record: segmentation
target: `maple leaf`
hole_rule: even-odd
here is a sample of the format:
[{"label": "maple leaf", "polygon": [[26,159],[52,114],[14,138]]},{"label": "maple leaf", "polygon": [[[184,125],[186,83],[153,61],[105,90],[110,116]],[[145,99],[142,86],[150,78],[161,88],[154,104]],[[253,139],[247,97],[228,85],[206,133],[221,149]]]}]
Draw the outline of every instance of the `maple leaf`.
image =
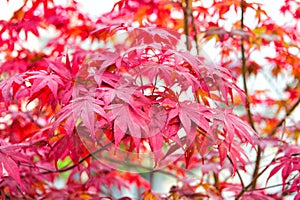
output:
[{"label": "maple leaf", "polygon": [[[62,61],[61,63],[61,57],[56,58],[55,60],[45,59],[46,62],[48,67],[48,71],[51,71],[53,74],[53,72],[63,79],[65,79],[69,81],[73,80],[71,79],[73,78],[71,73],[73,69],[72,69],[68,54],[67,53],[66,60],[66,65],[63,65]],[[76,73],[75,71],[74,73]]]},{"label": "maple leaf", "polygon": [[[300,156],[299,158],[300,147],[298,146],[293,146],[295,145],[291,146],[285,146],[279,151],[281,151],[285,154],[282,156],[281,156],[271,163],[272,165],[276,165],[271,171],[267,180],[268,183],[269,179],[281,170],[281,174],[283,182],[282,187],[282,189],[283,191],[286,184],[286,181],[291,173],[295,171],[299,171],[300,169]],[[294,181],[298,181],[298,179],[294,179]]]},{"label": "maple leaf", "polygon": [[4,168],[10,176],[14,178],[18,184],[22,185],[20,175],[19,168],[17,162],[10,157],[5,154],[1,152],[0,155],[0,161]]},{"label": "maple leaf", "polygon": [[178,42],[178,38],[180,37],[180,34],[176,31],[171,30],[162,28],[152,27],[143,27],[141,28],[136,28],[131,31],[132,37],[136,38],[139,45],[140,44],[150,44],[154,43],[163,44],[168,46],[175,47],[176,46]]},{"label": "maple leaf", "polygon": [[25,80],[24,81],[23,75],[15,75],[5,80],[0,83],[1,93],[2,91],[2,97],[7,105],[8,103],[9,105],[10,99],[11,101],[10,97],[14,97],[14,94],[19,90],[20,86],[21,85],[23,84]]},{"label": "maple leaf", "polygon": [[175,78],[177,74],[177,71],[173,69],[169,66],[168,65],[160,64],[153,62],[151,62],[151,61],[144,64],[140,65],[140,69],[137,75],[143,75],[147,77],[153,84],[158,77],[165,81],[166,85],[170,85],[173,81]]},{"label": "maple leaf", "polygon": [[164,141],[163,135],[166,127],[167,119],[167,113],[165,109],[159,105],[152,105],[149,111],[147,111],[149,118],[150,122],[148,124],[148,134],[145,136],[148,137],[150,146],[152,151],[154,154],[155,162],[157,163],[159,158],[161,155],[161,153]]},{"label": "maple leaf", "polygon": [[[189,70],[187,72],[187,69],[182,67],[177,67],[177,69],[186,80],[192,87],[194,93],[196,93],[200,90],[208,95],[215,90],[217,90],[225,100],[226,104],[228,104],[228,96],[230,96],[233,102],[233,91],[237,92],[241,98],[245,106],[246,104],[245,95],[243,91],[235,84],[233,78],[228,70],[222,67],[212,65],[206,66],[200,58],[192,55],[189,52],[183,51],[167,50],[171,53],[176,56],[177,64],[184,62],[186,62],[190,65],[188,66]],[[223,101],[221,98],[219,101]]]},{"label": "maple leaf", "polygon": [[106,40],[112,36],[115,33],[120,30],[127,30],[128,26],[127,28],[124,24],[116,25],[103,25],[103,24],[97,28],[89,33],[89,34],[93,36],[93,38],[97,38]]},{"label": "maple leaf", "polygon": [[95,135],[95,114],[97,114],[105,119],[107,119],[107,115],[103,107],[103,102],[90,96],[86,96],[84,97],[78,97],[72,100],[71,100],[70,104],[69,104],[65,106],[56,114],[58,117],[53,124],[53,130],[59,126],[63,121],[67,119],[68,124],[66,125],[72,125],[70,127],[66,127],[67,134],[71,134],[73,131],[75,124],[76,121],[80,119],[85,127],[87,127],[90,132],[91,135],[94,139]]},{"label": "maple leaf", "polygon": [[300,176],[298,175],[297,177],[293,179],[288,182],[289,184],[292,180],[292,184],[291,184],[290,188],[285,191],[286,192],[288,193],[297,192],[297,195],[293,198],[295,199],[299,199],[300,197],[299,193],[300,191],[299,185],[300,183]]},{"label": "maple leaf", "polygon": [[255,200],[259,199],[264,200],[271,200],[278,199],[273,197],[270,195],[266,194],[266,192],[262,191],[253,191],[255,192],[250,192],[245,194],[245,195],[242,196],[241,200]]},{"label": "maple leaf", "polygon": [[186,101],[182,102],[180,102],[178,115],[181,123],[186,132],[187,136],[187,141],[190,145],[193,142],[195,134],[195,129],[198,125],[202,130],[209,131],[209,120],[208,120],[211,116],[209,109],[196,103],[193,103]]},{"label": "maple leaf", "polygon": [[234,141],[230,143],[231,144],[226,146],[230,146],[229,152],[229,156],[231,159],[233,167],[233,173],[240,167],[242,167],[242,169],[246,170],[245,165],[246,167],[246,164],[250,162],[250,161],[244,149],[235,141]]},{"label": "maple leaf", "polygon": [[59,76],[47,72],[43,70],[39,71],[37,71],[29,73],[29,75],[27,78],[28,80],[32,80],[33,78],[33,82],[31,88],[31,95],[35,93],[40,92],[46,85],[49,88],[54,96],[55,99],[59,99],[58,98],[57,94],[59,85],[64,85],[64,83]]},{"label": "maple leaf", "polygon": [[110,66],[116,63],[120,56],[118,52],[111,52],[107,50],[107,51],[100,52],[94,55],[90,55],[87,62],[85,63],[90,67],[98,66],[97,67],[97,69],[102,72],[104,71]]},{"label": "maple leaf", "polygon": [[24,19],[19,25],[18,23],[18,27],[20,27],[20,29],[24,29],[25,33],[25,38],[26,40],[28,36],[28,32],[30,32],[34,34],[34,35],[38,37],[39,35],[38,26],[39,28],[41,24],[40,23],[40,19],[39,17],[31,16],[30,15],[30,20],[26,19]]},{"label": "maple leaf", "polygon": [[107,107],[111,110],[111,120],[114,124],[114,128],[115,146],[118,146],[120,142],[127,132],[131,135],[135,143],[138,152],[140,144],[140,141],[142,137],[142,131],[146,128],[148,116],[143,112],[139,109],[135,108],[128,104],[113,104]]},{"label": "maple leaf", "polygon": [[[22,145],[12,145],[2,140],[0,142],[0,162],[3,166],[6,171],[7,171],[8,175],[15,179],[18,184],[23,188],[23,186],[21,180],[19,166],[19,162],[31,163],[27,156],[26,156],[20,152],[19,152]],[[1,174],[3,177],[3,171],[1,166]]]},{"label": "maple leaf", "polygon": [[148,200],[159,200],[159,197],[150,190],[146,190],[142,195],[143,195],[143,199]]},{"label": "maple leaf", "polygon": [[29,63],[23,59],[19,60],[16,58],[12,59],[14,60],[8,60],[5,62],[1,64],[0,73],[1,74],[5,72],[8,73],[12,74],[12,76],[16,75],[15,73],[17,72],[22,73],[26,71],[28,67]]},{"label": "maple leaf", "polygon": [[130,177],[135,175],[129,175],[128,174],[128,178],[132,181],[119,181],[121,180],[125,180],[126,172],[123,176],[123,173],[113,170],[111,168],[96,160],[94,161],[96,162],[90,162],[88,166],[88,167],[73,168],[67,180],[67,184],[70,185],[76,185],[80,187],[82,187],[82,183],[80,179],[78,179],[78,174],[85,174],[89,176],[90,178],[85,182],[85,186],[88,188],[94,188],[94,191],[100,192],[101,185],[105,184],[106,185],[108,189],[114,188],[114,190],[116,189],[121,190],[121,188],[129,188],[130,184],[136,182],[140,181],[142,184],[137,186],[142,186],[147,183],[146,181],[142,179],[143,178],[138,175],[136,175],[135,174],[136,179],[132,178],[131,180]]},{"label": "maple leaf", "polygon": [[77,132],[73,132],[72,134],[62,134],[57,136],[58,140],[52,147],[52,149],[50,153],[49,154],[49,159],[51,160],[55,160],[56,162],[56,168],[58,168],[57,163],[58,159],[64,159],[68,154],[72,160],[75,164],[78,164],[79,159],[83,154],[85,149],[80,137],[79,136]]},{"label": "maple leaf", "polygon": [[216,120],[217,125],[219,122],[223,128],[228,135],[228,139],[229,143],[233,141],[234,139],[234,135],[238,137],[242,143],[250,143],[254,147],[254,143],[252,138],[257,136],[257,133],[246,123],[237,116],[232,113],[230,109],[226,109],[224,110],[215,110],[215,114],[214,117],[217,121]]},{"label": "maple leaf", "polygon": [[[148,105],[152,102],[141,92],[145,89],[147,89],[147,87],[142,86],[138,86],[131,83],[135,81],[131,78],[127,79],[123,78],[122,79],[117,76],[111,75],[110,77],[110,73],[108,79],[113,78],[110,80],[114,81],[115,80],[119,80],[118,82],[114,84],[116,86],[112,88],[103,87],[97,88],[97,91],[99,91],[102,98],[105,104],[108,105],[112,103],[117,103],[124,102],[128,104],[132,105],[133,109],[135,107],[139,107],[143,105]],[[137,105],[140,104],[142,105]]]}]

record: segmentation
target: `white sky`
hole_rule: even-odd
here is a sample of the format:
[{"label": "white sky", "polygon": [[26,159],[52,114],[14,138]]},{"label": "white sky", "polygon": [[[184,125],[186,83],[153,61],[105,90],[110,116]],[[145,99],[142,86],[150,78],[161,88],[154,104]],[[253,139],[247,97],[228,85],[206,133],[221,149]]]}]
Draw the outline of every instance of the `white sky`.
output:
[{"label": "white sky", "polygon": [[[113,7],[114,3],[118,1],[116,0],[77,0],[81,5],[80,9],[84,12],[89,13],[90,16],[93,17],[99,16],[102,13],[110,11]],[[7,0],[0,0],[0,20],[8,20],[12,15],[14,11],[15,10],[19,8],[23,4],[23,0],[9,0],[9,3],[7,3]],[[55,2],[62,4],[64,4],[69,1],[67,0],[55,0]]]}]

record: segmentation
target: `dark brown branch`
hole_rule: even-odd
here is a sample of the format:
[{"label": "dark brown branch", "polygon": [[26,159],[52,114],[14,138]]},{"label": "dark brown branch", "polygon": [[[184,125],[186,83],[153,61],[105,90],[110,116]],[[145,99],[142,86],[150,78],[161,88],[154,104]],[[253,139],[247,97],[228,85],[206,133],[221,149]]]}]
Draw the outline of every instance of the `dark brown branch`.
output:
[{"label": "dark brown branch", "polygon": [[199,55],[200,51],[198,41],[198,35],[195,22],[195,20],[192,10],[190,13],[192,26],[194,34],[194,43],[195,41],[197,55]]},{"label": "dark brown branch", "polygon": [[[246,96],[246,107],[248,119],[250,124],[252,128],[256,131],[252,115],[251,110],[250,102],[248,92],[247,83],[246,72],[247,74],[246,58],[245,53],[244,40],[242,36],[241,38],[241,46],[242,66],[242,70],[243,84]],[[259,170],[260,163],[261,159],[261,148],[258,146],[256,161],[254,171],[252,176],[253,184],[252,183],[252,188],[255,188],[257,179],[254,177],[257,177]],[[244,28],[244,10],[245,12],[244,4],[245,4],[244,0],[241,0],[241,29],[243,32]]]},{"label": "dark brown branch", "polygon": [[190,50],[189,35],[189,18],[190,14],[189,16],[190,11],[189,6],[189,1],[191,0],[186,0],[184,5],[184,3],[183,2],[182,6],[184,14],[184,31],[186,38],[186,47],[188,51]]},{"label": "dark brown branch", "polygon": [[217,174],[213,172],[213,175],[215,186],[217,189],[220,189],[220,186],[218,185],[219,181],[219,178]]},{"label": "dark brown branch", "polygon": [[[251,126],[256,131],[254,123],[252,116],[251,110],[249,97],[247,85],[247,80],[246,76],[247,72],[246,59],[245,53],[244,40],[242,36],[241,39],[241,47],[242,71],[243,85],[246,96],[246,108],[249,122]],[[244,27],[244,1],[242,0],[241,3],[241,28],[243,31]]]},{"label": "dark brown branch", "polygon": [[256,185],[258,177],[259,170],[261,158],[262,151],[260,147],[261,146],[258,146],[257,153],[256,161],[255,166],[255,167],[252,177],[253,177],[252,188],[253,189],[257,188],[256,187]]}]

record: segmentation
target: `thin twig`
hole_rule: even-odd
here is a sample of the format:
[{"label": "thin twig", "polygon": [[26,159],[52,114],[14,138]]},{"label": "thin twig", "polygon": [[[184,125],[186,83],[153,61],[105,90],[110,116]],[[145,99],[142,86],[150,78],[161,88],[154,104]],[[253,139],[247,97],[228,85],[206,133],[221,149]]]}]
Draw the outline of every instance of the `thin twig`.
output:
[{"label": "thin twig", "polygon": [[[132,169],[133,168],[138,168],[149,172],[156,173],[161,173],[177,179],[178,179],[178,176],[175,174],[171,172],[160,169],[150,168],[152,167],[143,166],[138,164],[132,163],[121,163]],[[120,163],[123,161],[116,160],[109,158],[107,158],[107,160],[115,163]],[[139,172],[142,173],[144,172]]]},{"label": "thin twig", "polygon": [[[77,163],[68,167],[56,170],[48,169],[41,166],[37,166],[25,163],[20,163],[20,165],[35,168],[35,167],[43,170],[45,171],[40,173],[42,174],[61,173],[68,171],[76,167],[80,164],[82,163],[89,158],[100,152],[104,150],[112,144],[113,143],[110,143],[92,152],[83,158]],[[172,177],[178,179],[178,176],[175,174],[171,173],[171,172],[160,169],[155,169],[148,167],[135,164],[132,163],[128,164],[128,163],[125,165],[132,167],[137,167],[142,169],[151,171],[153,173],[161,173]],[[120,162],[118,161],[107,158],[108,160],[116,162]]]},{"label": "thin twig", "polygon": [[[244,192],[248,192],[254,191],[265,190],[271,188],[278,187],[283,185],[283,183],[278,184],[264,187],[262,188],[257,188],[248,190],[251,186],[252,184],[250,183],[247,187],[242,190],[245,191],[241,194],[239,194],[239,195],[236,199],[236,200],[239,199]],[[297,175],[295,175],[295,176],[285,183],[285,185],[290,185],[291,183]],[[266,170],[266,169],[267,168],[263,169]]]},{"label": "thin twig", "polygon": [[[243,189],[245,186],[243,180],[238,170],[238,168],[236,171],[241,183]],[[232,159],[227,155],[227,157],[229,160],[232,166],[234,166]]]},{"label": "thin twig", "polygon": [[70,170],[76,167],[80,164],[82,163],[89,158],[100,152],[104,150],[112,144],[113,143],[109,143],[104,146],[94,151],[82,158],[79,162],[74,164],[75,165],[71,165],[71,166],[56,170],[48,170],[44,172],[40,173],[42,174],[59,173],[65,172]]},{"label": "thin twig", "polygon": [[292,114],[292,113],[297,107],[300,103],[300,95],[297,101],[291,108],[291,109],[287,111],[285,117],[280,120],[277,124],[272,130],[270,133],[268,133],[269,136],[273,136],[276,132],[279,127],[281,127],[287,118],[288,117]]},{"label": "thin twig", "polygon": [[[241,192],[240,192],[236,198],[236,200],[240,199],[240,198],[245,192],[249,191],[249,189],[253,184],[253,182],[257,180],[259,176],[260,177],[270,166],[271,165],[267,165],[261,172],[257,174],[257,176],[253,178],[251,182],[245,187],[243,188]],[[254,190],[256,189],[251,189]]]},{"label": "thin twig", "polygon": [[[279,184],[268,186],[261,188],[252,189],[247,192],[256,191],[263,190],[272,188],[281,186],[284,184],[281,183]],[[286,182],[285,185],[290,185],[292,181],[291,179],[290,181]]]}]

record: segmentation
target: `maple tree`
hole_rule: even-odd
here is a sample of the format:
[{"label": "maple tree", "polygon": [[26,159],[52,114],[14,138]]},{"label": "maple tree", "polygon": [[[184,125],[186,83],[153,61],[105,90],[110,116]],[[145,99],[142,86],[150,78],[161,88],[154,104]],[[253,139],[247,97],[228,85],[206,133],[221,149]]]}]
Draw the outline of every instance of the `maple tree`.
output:
[{"label": "maple tree", "polygon": [[[0,47],[1,51],[0,84],[0,175],[0,195],[2,199],[171,199],[282,199],[289,197],[300,200],[299,151],[298,139],[300,130],[298,118],[293,117],[300,102],[299,30],[300,6],[296,0],[286,0],[278,12],[283,17],[292,19],[286,24],[278,24],[265,9],[264,4],[241,0],[222,1],[162,0],[121,0],[116,2],[112,10],[93,19],[80,10],[80,3],[73,1],[63,4],[50,0],[25,0],[9,19],[0,21]],[[156,191],[154,186],[162,183],[154,181],[154,176],[169,176],[173,181],[167,192]],[[265,74],[270,80],[271,88],[251,88],[252,81]],[[219,53],[218,58],[212,61],[205,44],[212,42]],[[42,47],[34,50],[30,44],[32,38],[39,39]],[[253,13],[253,23],[247,23],[246,18]],[[225,23],[232,15],[236,16],[230,25]],[[288,77],[288,81],[277,82],[283,77]],[[130,196],[124,195],[124,189],[130,192]],[[271,54],[263,55],[270,48]]]}]

